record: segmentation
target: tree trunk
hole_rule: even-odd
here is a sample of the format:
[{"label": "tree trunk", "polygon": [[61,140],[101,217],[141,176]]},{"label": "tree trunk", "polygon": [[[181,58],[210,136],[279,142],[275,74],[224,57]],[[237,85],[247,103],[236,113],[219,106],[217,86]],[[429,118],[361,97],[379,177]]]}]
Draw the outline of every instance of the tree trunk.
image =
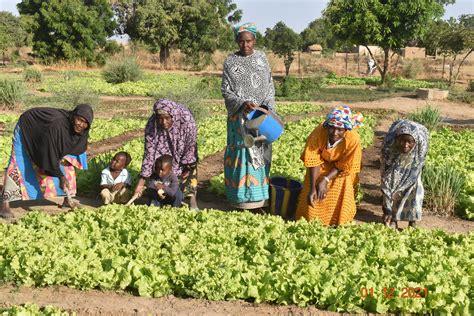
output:
[{"label": "tree trunk", "polygon": [[381,68],[379,63],[378,62],[375,58],[369,47],[366,45],[364,45],[368,51],[372,59],[375,61],[377,69],[379,72],[381,76],[381,81],[382,85],[385,81],[385,77],[388,69],[388,66],[390,65],[389,58],[390,60],[389,54],[390,48],[384,48],[384,61],[383,65],[384,65],[383,69]]},{"label": "tree trunk", "polygon": [[388,69],[390,65],[390,60],[389,53],[390,49],[388,48],[384,48],[384,59],[383,68],[381,74],[381,83],[384,84],[385,82],[386,77]]},{"label": "tree trunk", "polygon": [[284,59],[285,70],[286,76],[289,76],[290,67],[294,59],[294,56],[292,55],[287,55]]},{"label": "tree trunk", "polygon": [[448,86],[450,86],[450,88],[453,84],[453,70],[455,66],[457,55],[454,55],[454,56],[449,68],[450,68],[449,71],[449,81]]},{"label": "tree trunk", "polygon": [[458,78],[460,71],[462,65],[467,58],[474,50],[474,49],[471,49],[464,57],[460,63],[458,67],[457,71],[454,76],[454,84],[455,84]]},{"label": "tree trunk", "polygon": [[348,54],[346,51],[345,56],[345,74],[347,77],[348,73]]},{"label": "tree trunk", "polygon": [[444,79],[445,67],[445,57],[447,56],[443,55],[443,59],[442,70],[442,79]]},{"label": "tree trunk", "polygon": [[170,55],[169,50],[169,45],[162,45],[164,46],[160,46],[160,63],[164,65],[166,67],[169,56]]}]

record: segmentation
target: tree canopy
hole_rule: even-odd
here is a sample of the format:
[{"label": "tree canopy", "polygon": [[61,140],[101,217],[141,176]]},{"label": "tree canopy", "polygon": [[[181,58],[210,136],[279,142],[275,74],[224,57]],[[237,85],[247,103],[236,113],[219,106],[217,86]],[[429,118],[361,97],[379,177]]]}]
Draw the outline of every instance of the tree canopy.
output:
[{"label": "tree canopy", "polygon": [[[334,33],[338,38],[351,44],[368,46],[376,45],[384,49],[384,58],[383,63],[377,63],[383,82],[390,65],[390,53],[398,51],[411,41],[422,38],[428,30],[432,20],[441,17],[444,13],[444,5],[454,3],[454,0],[412,0],[408,1],[390,0],[331,0],[324,12],[324,16],[328,19]],[[372,58],[376,58],[369,49]]]},{"label": "tree canopy", "polygon": [[76,0],[24,0],[17,5],[20,15],[32,16],[31,30],[33,34],[33,50],[36,55],[45,61],[50,62],[58,60],[82,60],[91,61],[95,60],[97,48],[104,46],[108,36],[112,35],[116,24],[113,18],[113,12],[108,0],[90,0],[86,1]]},{"label": "tree canopy", "polygon": [[336,39],[333,34],[330,26],[328,22],[325,18],[318,18],[309,23],[308,27],[307,27],[301,32],[302,48],[304,51],[310,46],[314,44],[319,44],[325,49],[336,49]]},{"label": "tree canopy", "polygon": [[25,42],[27,37],[27,33],[23,29],[20,19],[9,12],[0,11],[0,52],[2,55],[2,60],[5,64],[5,53],[11,48],[18,47],[22,46]]},{"label": "tree canopy", "polygon": [[288,27],[281,21],[275,25],[272,29],[268,28],[265,33],[265,46],[273,51],[277,55],[283,58],[285,66],[287,77],[289,74],[290,67],[294,59],[294,52],[300,49],[300,45],[301,41],[299,34],[295,33],[292,29]]},{"label": "tree canopy", "polygon": [[231,0],[190,0],[186,1],[174,0],[122,0],[115,3],[114,8],[117,13],[119,24],[119,32],[129,35],[132,40],[140,40],[149,46],[151,50],[160,52],[160,61],[165,63],[169,55],[170,47],[178,47],[193,63],[206,62],[212,52],[221,47],[229,47],[232,34],[229,22],[235,23],[240,20],[241,12]]}]

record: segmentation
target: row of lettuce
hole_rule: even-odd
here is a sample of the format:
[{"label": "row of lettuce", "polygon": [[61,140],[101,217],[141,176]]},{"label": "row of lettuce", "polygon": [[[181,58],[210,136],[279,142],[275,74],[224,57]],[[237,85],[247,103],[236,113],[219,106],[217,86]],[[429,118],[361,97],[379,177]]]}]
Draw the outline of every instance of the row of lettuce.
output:
[{"label": "row of lettuce", "polygon": [[124,290],[144,297],[159,297],[171,294],[182,297],[192,297],[213,300],[244,300],[282,304],[311,305],[331,311],[357,313],[367,312],[387,313],[433,313],[447,315],[471,315],[474,309],[471,302],[474,297],[472,268],[474,264],[474,233],[462,234],[449,234],[439,230],[389,230],[380,224],[349,225],[336,229],[324,227],[317,222],[285,222],[280,217],[256,215],[247,212],[193,211],[181,209],[113,205],[93,210],[83,210],[52,217],[42,212],[32,212],[13,225],[0,224],[0,281],[35,286],[63,285],[81,289]]},{"label": "row of lettuce", "polygon": [[[202,76],[176,73],[160,74],[149,72],[144,75],[142,79],[135,81],[129,81],[115,84],[107,82],[103,77],[100,72],[94,71],[81,72],[77,71],[66,71],[59,73],[45,73],[40,82],[33,83],[29,83],[32,88],[42,92],[53,93],[64,93],[73,90],[86,88],[94,93],[102,95],[129,96],[156,96],[163,93],[197,88],[201,90],[206,90],[210,98],[221,98],[220,88],[221,80],[219,76],[206,75]],[[341,86],[352,86],[375,85],[380,84],[380,78],[376,77],[361,77],[337,76],[333,74],[323,76],[317,76],[301,78],[291,77],[279,78],[275,78],[276,96],[282,95],[281,89],[285,89],[285,80],[300,80],[302,85],[309,88],[314,88],[340,85]],[[446,83],[441,81],[432,81],[397,78],[392,80],[394,87],[401,89],[428,88],[446,88]],[[20,78],[9,76],[5,80],[17,80]]]},{"label": "row of lettuce", "polygon": [[49,305],[42,307],[37,306],[39,305],[33,304],[25,304],[23,305],[17,305],[5,308],[0,307],[0,315],[5,316],[61,316],[76,315],[76,313],[69,313],[61,310],[55,306]]}]

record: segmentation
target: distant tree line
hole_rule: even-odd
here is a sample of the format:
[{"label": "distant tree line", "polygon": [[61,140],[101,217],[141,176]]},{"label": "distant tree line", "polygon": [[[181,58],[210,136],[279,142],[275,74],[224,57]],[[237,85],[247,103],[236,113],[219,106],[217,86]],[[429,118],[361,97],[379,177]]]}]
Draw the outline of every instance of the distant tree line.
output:
[{"label": "distant tree line", "polygon": [[[242,12],[232,0],[23,0],[17,6],[21,17],[16,17],[6,12],[0,12],[0,53],[4,56],[7,50],[27,44],[32,45],[35,56],[46,63],[63,60],[70,61],[80,60],[101,64],[105,62],[104,54],[117,52],[118,48],[107,39],[114,35],[129,35],[130,41],[142,43],[153,53],[159,53],[161,63],[166,64],[172,49],[179,49],[184,55],[188,63],[198,68],[209,63],[213,52],[219,49],[228,51],[236,48],[231,26],[241,21]],[[455,0],[412,0],[408,1],[388,0],[330,0],[321,18],[314,19],[299,35],[281,21],[257,35],[257,46],[270,50],[283,59],[288,74],[296,52],[307,49],[311,44],[320,44],[324,51],[346,50],[355,45],[365,45],[373,59],[377,61],[377,67],[383,82],[390,69],[392,56],[406,46],[424,46],[429,53],[451,58],[450,81],[455,81],[466,58],[473,51],[474,15],[463,15],[458,19],[442,20],[446,5],[452,4]],[[385,54],[380,61],[368,47],[372,45],[381,47]],[[456,60],[460,54],[467,54],[460,60]]]}]

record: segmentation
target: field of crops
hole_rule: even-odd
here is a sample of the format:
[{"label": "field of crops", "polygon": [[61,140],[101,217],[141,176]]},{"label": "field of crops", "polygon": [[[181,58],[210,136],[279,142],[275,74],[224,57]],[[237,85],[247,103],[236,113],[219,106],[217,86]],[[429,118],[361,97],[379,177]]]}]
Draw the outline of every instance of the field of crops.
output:
[{"label": "field of crops", "polygon": [[[125,289],[143,296],[158,297],[169,294],[216,300],[246,299],[258,302],[274,302],[280,304],[312,305],[334,311],[362,312],[367,311],[383,313],[389,311],[424,313],[433,311],[468,315],[473,294],[472,281],[473,257],[465,254],[472,253],[474,235],[448,234],[440,231],[408,230],[401,233],[387,229],[381,224],[350,225],[338,229],[326,228],[316,222],[308,223],[304,221],[285,223],[280,217],[255,215],[248,213],[226,213],[210,210],[196,212],[180,209],[165,209],[138,207],[109,206],[94,210],[85,210],[53,217],[35,211],[20,220],[17,225],[0,225],[0,280],[4,282],[16,282],[32,286],[46,286],[60,284],[82,289],[100,288],[104,290]],[[405,288],[421,289],[415,293],[403,293]]]},{"label": "field of crops", "polygon": [[[60,285],[79,289],[122,290],[143,297],[159,297],[170,295],[215,300],[242,300],[283,305],[311,306],[328,311],[360,313],[406,313],[448,315],[473,315],[474,231],[461,234],[422,229],[390,230],[380,224],[352,224],[337,228],[322,227],[318,222],[284,222],[280,217],[256,215],[245,212],[225,212],[213,209],[199,211],[135,206],[114,206],[93,209],[84,209],[55,216],[36,211],[30,212],[15,224],[0,224],[0,283],[42,287]],[[220,81],[218,77],[177,74],[146,74],[141,81],[118,84],[107,84],[98,71],[84,72],[65,72],[45,75],[43,81],[29,86],[42,92],[60,95],[85,87],[98,95],[125,96],[153,96],[200,87],[209,99],[220,99]],[[300,156],[308,135],[324,118],[326,107],[309,102],[282,102],[277,99],[277,113],[286,121],[284,135],[273,144],[271,174],[302,180],[305,172]],[[459,173],[463,181],[459,196],[456,200],[456,216],[474,220],[474,131],[466,129],[456,130],[442,128],[431,132],[427,166],[436,168],[448,165]],[[105,102],[97,106],[98,113],[107,113],[95,119],[90,135],[91,144],[134,130],[143,130],[145,126],[144,107],[149,100],[135,102],[123,102],[115,108],[111,119]],[[116,147],[89,159],[89,171],[78,171],[78,194],[94,198],[99,191],[100,173],[115,152],[122,150],[131,153],[132,161],[128,168],[136,182],[141,167],[144,145],[142,137],[123,140],[116,138]],[[209,114],[198,122],[198,151],[200,162],[225,149],[227,136],[225,107],[222,100],[208,100],[204,103]],[[11,148],[11,134],[19,115],[1,113],[0,166],[6,166]],[[317,83],[330,89],[340,86],[361,87],[377,84],[377,79],[328,75]],[[374,143],[374,130],[383,115],[374,110],[365,114],[365,126],[358,131],[364,150]],[[0,315],[66,315],[56,307],[41,308],[32,304],[0,310]],[[393,80],[395,88],[410,91],[417,87],[443,87],[445,83],[397,78]],[[223,200],[224,182],[221,174],[211,178],[207,188],[216,200]]]}]

